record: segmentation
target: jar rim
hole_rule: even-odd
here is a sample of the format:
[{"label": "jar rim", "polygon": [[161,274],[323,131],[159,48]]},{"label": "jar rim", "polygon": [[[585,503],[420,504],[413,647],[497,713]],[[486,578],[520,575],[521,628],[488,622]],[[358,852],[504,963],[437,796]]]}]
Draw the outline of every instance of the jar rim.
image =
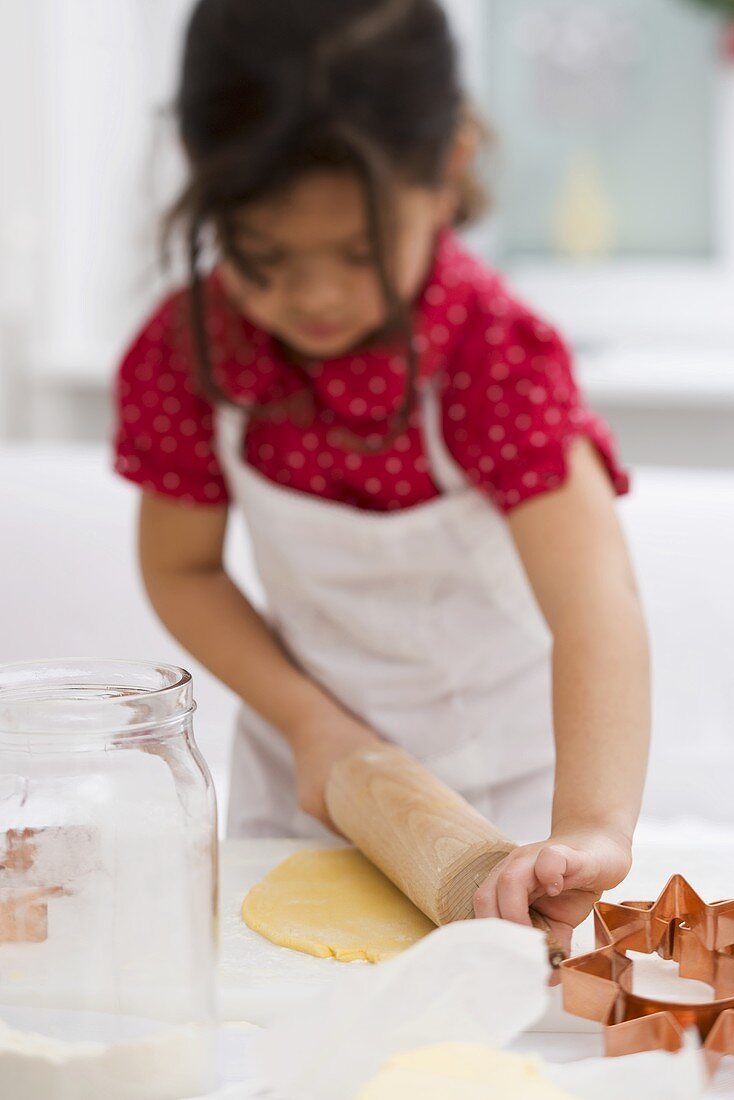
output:
[{"label": "jar rim", "polygon": [[0,738],[12,745],[24,740],[40,747],[60,747],[61,740],[78,745],[91,739],[162,733],[176,727],[195,709],[191,674],[180,666],[157,662],[96,658],[76,660],[62,659],[23,661],[0,665]]}]

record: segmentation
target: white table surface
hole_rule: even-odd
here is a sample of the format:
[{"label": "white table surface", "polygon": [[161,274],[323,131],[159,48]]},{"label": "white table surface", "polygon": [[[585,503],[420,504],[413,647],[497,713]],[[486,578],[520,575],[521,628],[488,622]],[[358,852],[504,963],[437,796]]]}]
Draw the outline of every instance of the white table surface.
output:
[{"label": "white table surface", "polygon": [[[239,911],[245,894],[268,870],[292,852],[315,844],[284,840],[225,840],[221,850],[221,908],[222,952],[220,968],[220,1007],[225,1024],[222,1035],[223,1081],[231,1086],[216,1096],[234,1096],[231,1087],[251,1073],[248,1033],[236,1021],[265,1026],[314,992],[343,977],[350,967],[371,965],[362,963],[343,964],[331,959],[319,959],[270,944],[243,924]],[[679,827],[648,828],[637,835],[633,868],[624,883],[604,896],[609,900],[655,899],[673,873],[682,873],[706,900],[734,896],[734,834],[683,823]],[[552,1003],[546,1016],[514,1045],[515,1049],[534,1052],[551,1061],[569,1061],[602,1054],[601,1027],[565,1014],[560,1006],[560,991],[552,990]],[[681,982],[670,974],[670,966],[655,958],[640,957],[636,964],[637,989],[701,1001],[711,995],[709,990],[698,983]],[[734,1098],[734,1057],[723,1061],[711,1089],[711,1095]],[[576,930],[574,954],[593,948],[593,927],[590,919]]]}]

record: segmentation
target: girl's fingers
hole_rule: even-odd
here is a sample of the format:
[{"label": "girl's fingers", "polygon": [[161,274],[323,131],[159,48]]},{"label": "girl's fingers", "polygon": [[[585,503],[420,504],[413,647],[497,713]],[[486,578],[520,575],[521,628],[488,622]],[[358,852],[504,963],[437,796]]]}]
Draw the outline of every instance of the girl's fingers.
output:
[{"label": "girl's fingers", "polygon": [[519,853],[507,857],[491,873],[474,895],[474,909],[476,917],[496,917],[527,925],[531,924],[528,909],[541,896],[554,898],[574,890],[586,890],[595,886],[600,874],[600,860],[598,856],[587,851],[580,851],[563,844],[547,844],[534,852],[523,855]]},{"label": "girl's fingers", "polygon": [[589,851],[574,849],[561,844],[545,846],[539,853],[535,865],[535,875],[549,897],[558,896],[563,890],[584,889],[595,884],[600,873],[600,859]]},{"label": "girl's fingers", "polygon": [[490,875],[481,885],[476,891],[473,898],[473,903],[474,913],[476,918],[499,918],[499,911],[497,905],[495,879],[495,875]]},{"label": "girl's fingers", "polygon": [[534,857],[522,859],[510,857],[502,862],[488,877],[474,896],[474,908],[476,917],[494,917],[512,920],[524,924],[531,924],[528,912],[531,893],[536,885],[533,869]]},{"label": "girl's fingers", "polygon": [[534,872],[538,882],[549,896],[556,896],[564,890],[565,878],[570,869],[571,858],[566,853],[571,853],[570,849],[565,850],[560,846],[548,846],[541,849],[535,861]]},{"label": "girl's fingers", "polygon": [[532,863],[524,863],[518,860],[499,873],[497,881],[497,902],[499,911],[502,918],[526,925],[532,924],[529,914],[530,896],[536,885],[534,870]]}]

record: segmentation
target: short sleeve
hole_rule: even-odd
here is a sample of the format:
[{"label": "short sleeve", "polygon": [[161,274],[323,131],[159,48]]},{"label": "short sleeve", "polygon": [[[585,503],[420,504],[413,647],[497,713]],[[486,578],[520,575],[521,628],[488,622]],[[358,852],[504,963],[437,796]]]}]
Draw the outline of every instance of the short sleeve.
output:
[{"label": "short sleeve", "polygon": [[589,438],[601,457],[617,494],[628,492],[629,479],[618,460],[614,441],[607,426],[587,405],[576,383],[569,349],[557,331],[516,301],[500,282],[480,300],[467,328],[455,366],[448,373],[442,401],[444,437],[451,453],[472,480],[506,513],[530,498],[560,487],[568,477],[568,449],[579,436]]},{"label": "short sleeve", "polygon": [[149,492],[179,499],[189,504],[220,505],[228,503],[227,487],[213,447],[213,408],[196,383],[190,355],[181,336],[181,313],[182,297],[180,293],[168,299],[152,315],[124,354],[118,372],[115,391],[117,422],[114,450],[114,463],[116,472]]}]

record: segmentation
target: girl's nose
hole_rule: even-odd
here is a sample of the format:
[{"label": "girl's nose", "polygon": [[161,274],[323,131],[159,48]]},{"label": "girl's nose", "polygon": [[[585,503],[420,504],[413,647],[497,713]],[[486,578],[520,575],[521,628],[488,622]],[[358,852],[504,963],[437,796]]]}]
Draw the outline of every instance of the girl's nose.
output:
[{"label": "girl's nose", "polygon": [[331,265],[316,261],[301,262],[292,269],[287,288],[292,308],[306,318],[325,318],[341,310],[344,297],[343,282],[338,273]]}]

